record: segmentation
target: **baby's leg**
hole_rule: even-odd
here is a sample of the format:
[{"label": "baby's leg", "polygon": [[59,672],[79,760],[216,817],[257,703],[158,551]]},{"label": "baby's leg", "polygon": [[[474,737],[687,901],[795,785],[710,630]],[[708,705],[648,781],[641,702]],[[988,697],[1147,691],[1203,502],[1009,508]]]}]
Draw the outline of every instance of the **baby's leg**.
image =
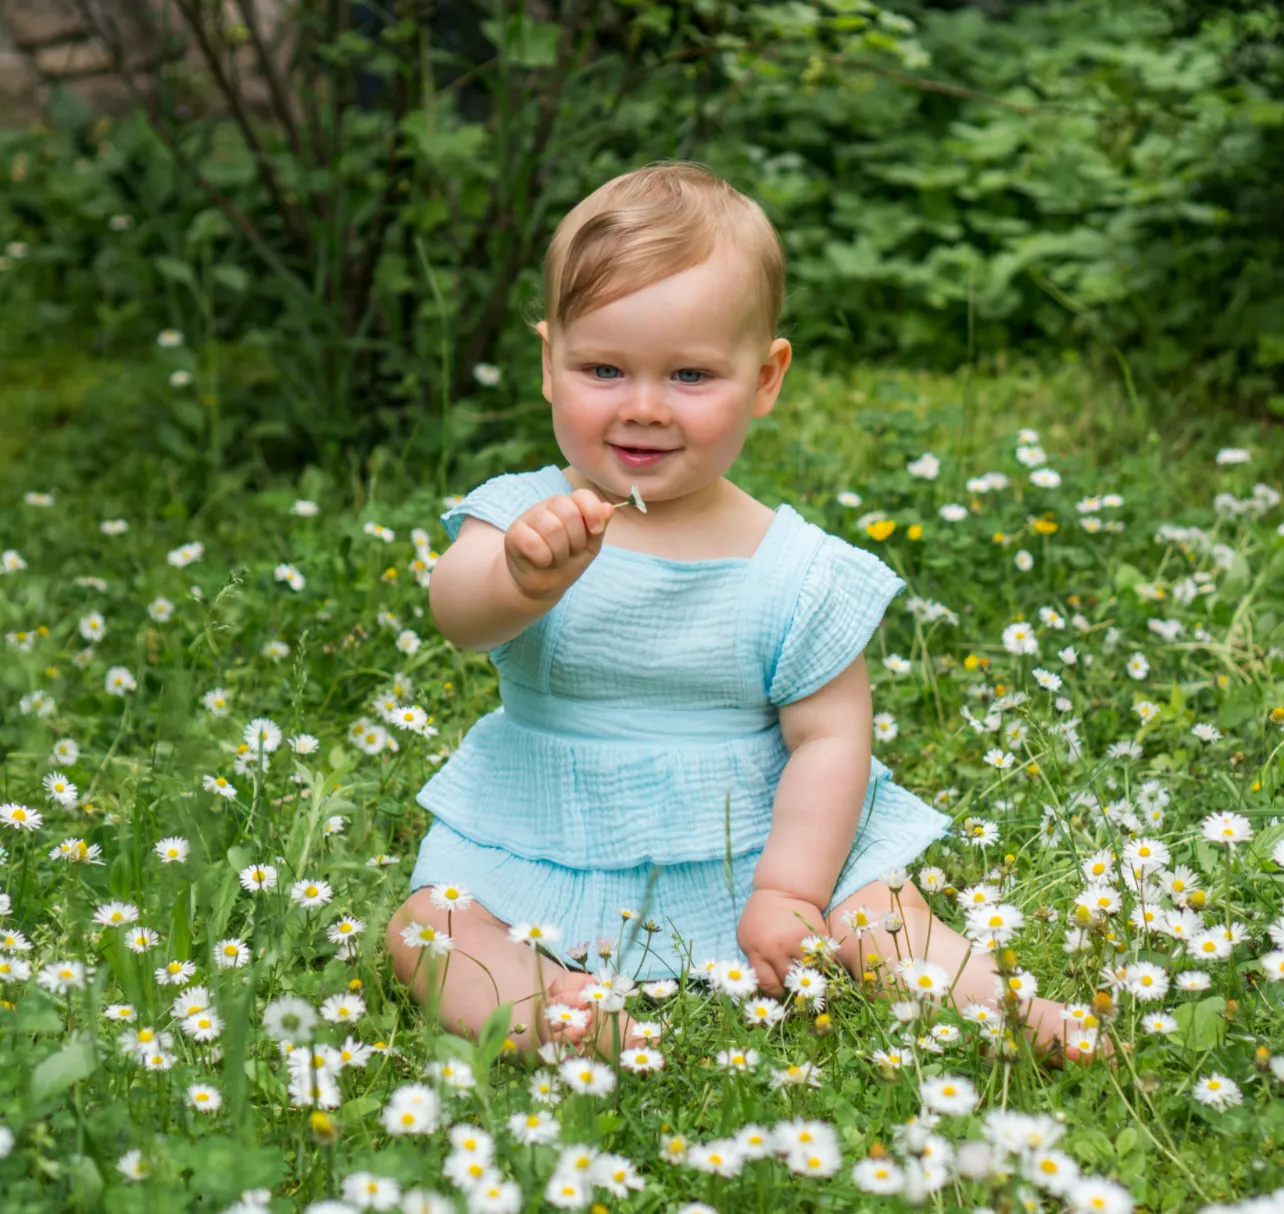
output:
[{"label": "baby's leg", "polygon": [[[523,1025],[521,1033],[510,1028],[509,1035],[522,1052],[533,1052],[539,1043],[557,1035],[586,1052],[592,1052],[589,1038],[596,1028],[597,1051],[610,1053],[613,1036],[608,1017],[598,1016],[586,1029],[554,1031],[544,1018],[544,1007],[558,1003],[591,1011],[579,992],[594,979],[588,974],[569,970],[508,936],[508,926],[476,902],[464,911],[449,913],[433,905],[428,887],[414,892],[392,917],[385,935],[398,979],[410,986],[413,995],[422,1005],[429,1002],[429,959],[425,950],[406,944],[400,932],[411,923],[429,926],[454,938],[454,950],[446,957],[435,957],[440,1019],[446,1030],[476,1035],[489,1015],[504,1001],[513,1004],[511,1025]],[[631,1020],[621,1014],[621,1045],[638,1044],[631,1039]]]},{"label": "baby's leg", "polygon": [[[841,961],[858,978],[875,953],[896,975],[898,962],[911,957],[940,965],[950,976],[953,1004],[960,1009],[972,1002],[998,1004],[1000,995],[998,967],[993,956],[980,948],[969,949],[971,942],[932,914],[930,907],[912,882],[907,882],[897,893],[895,902],[890,888],[881,882],[872,882],[835,908],[828,921],[831,935],[843,941],[838,954]],[[1064,1005],[1044,998],[1035,998],[1020,1005],[1035,1045],[1039,1050],[1063,1041],[1068,1024],[1059,1016]],[[863,904],[880,917],[890,910],[904,917],[901,931],[891,934],[879,926],[857,939],[844,916]]]},{"label": "baby's leg", "polygon": [[429,926],[442,933],[448,932],[448,912],[432,905],[429,887],[416,890],[393,915],[385,934],[398,979],[410,986],[414,998],[423,1005],[429,1002],[429,961],[435,966],[441,1024],[449,1031],[475,1035],[500,1002],[513,1004],[511,1024],[524,1026],[521,1032],[510,1030],[509,1035],[521,1051],[530,1052],[546,1037],[541,989],[547,992],[570,972],[528,946],[508,938],[508,926],[475,902],[466,910],[449,913],[449,930],[455,949],[445,956],[429,957],[426,950],[406,944],[400,932],[411,923]]}]

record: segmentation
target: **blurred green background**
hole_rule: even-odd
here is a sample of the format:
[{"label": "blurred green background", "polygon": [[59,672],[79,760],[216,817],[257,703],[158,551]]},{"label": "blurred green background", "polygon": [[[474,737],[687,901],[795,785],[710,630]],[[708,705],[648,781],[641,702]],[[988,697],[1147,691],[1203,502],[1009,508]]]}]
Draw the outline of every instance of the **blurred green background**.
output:
[{"label": "blurred green background", "polygon": [[[270,38],[253,3],[165,2],[150,77],[131,74],[132,110],[107,116],[68,89],[53,89],[42,120],[0,130],[0,387],[16,425],[0,441],[0,459],[22,462],[41,433],[72,420],[90,472],[106,450],[155,457],[189,501],[311,464],[342,480],[376,454],[440,492],[548,459],[556,450],[538,385],[540,259],[558,220],[607,178],[661,157],[699,159],[760,202],[781,232],[789,256],[789,295],[782,327],[797,352],[785,401],[819,377],[877,365],[928,374],[1078,371],[1144,412],[1147,427],[1274,425],[1284,406],[1284,18],[1268,0],[1036,0],[980,3],[846,0],[748,4],[650,0],[357,4],[297,0]],[[95,44],[127,75],[132,52],[120,27],[102,24]],[[182,343],[157,347],[161,330],[180,332]]]}]

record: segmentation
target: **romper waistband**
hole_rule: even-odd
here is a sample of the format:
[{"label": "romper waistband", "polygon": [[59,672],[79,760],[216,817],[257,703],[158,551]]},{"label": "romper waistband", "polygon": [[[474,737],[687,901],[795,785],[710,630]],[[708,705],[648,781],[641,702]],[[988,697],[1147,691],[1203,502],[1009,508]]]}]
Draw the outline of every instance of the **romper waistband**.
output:
[{"label": "romper waistband", "polygon": [[748,737],[772,728],[779,720],[775,706],[696,709],[637,707],[572,699],[538,691],[501,675],[500,690],[504,714],[522,726],[548,733],[584,738],[643,741],[660,737],[672,742]]}]

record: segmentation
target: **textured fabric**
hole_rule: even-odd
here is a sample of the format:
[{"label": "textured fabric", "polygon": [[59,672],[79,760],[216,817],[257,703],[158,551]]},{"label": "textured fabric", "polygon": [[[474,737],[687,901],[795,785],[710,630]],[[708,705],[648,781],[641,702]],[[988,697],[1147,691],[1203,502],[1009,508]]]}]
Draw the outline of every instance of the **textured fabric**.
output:
[{"label": "textured fabric", "polygon": [[[807,522],[788,505],[782,505],[754,556],[683,562],[604,544],[599,556],[549,613],[489,655],[499,674],[502,706],[475,723],[454,753],[421,789],[417,801],[437,819],[421,848],[410,888],[445,881],[464,883],[498,918],[560,924],[567,944],[618,933],[620,907],[641,911],[662,923],[642,972],[673,972],[672,929],[725,956],[734,956],[737,913],[727,887],[725,858],[729,855],[740,906],[770,827],[775,790],[789,754],[780,733],[778,708],[818,690],[860,655],[902,582],[876,558]],[[948,828],[949,820],[891,782],[887,769],[875,759],[858,835],[834,896],[838,902],[894,864],[908,863]],[[504,530],[533,504],[573,488],[555,465],[534,472],[499,476],[483,484],[441,517],[452,541],[469,514]],[[648,890],[656,912],[642,906]]]}]

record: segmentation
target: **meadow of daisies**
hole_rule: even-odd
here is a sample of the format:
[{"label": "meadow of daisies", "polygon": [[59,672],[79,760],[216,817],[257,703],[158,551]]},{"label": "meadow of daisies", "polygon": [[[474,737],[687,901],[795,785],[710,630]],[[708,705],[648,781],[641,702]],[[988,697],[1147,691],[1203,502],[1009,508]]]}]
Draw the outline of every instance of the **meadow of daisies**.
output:
[{"label": "meadow of daisies", "polygon": [[[433,630],[426,589],[445,537],[437,516],[455,500],[412,479],[334,483],[315,472],[186,510],[172,482],[99,470],[50,482],[36,463],[5,471],[0,522],[0,1190],[6,1211],[622,1211],[852,1210],[866,1207],[1101,1212],[1284,1208],[1284,824],[1277,815],[1284,734],[1284,527],[1278,458],[1269,431],[1118,442],[1094,428],[1066,384],[969,412],[884,375],[799,386],[810,407],[756,432],[737,470],[744,487],[876,552],[909,580],[870,649],[878,752],[902,782],[955,816],[955,829],[908,872],[940,914],[996,957],[1005,979],[990,1003],[955,1005],[944,970],[869,953],[856,976],[826,960],[834,942],[813,938],[782,1002],[760,997],[733,958],[693,957],[690,973],[640,986],[611,967],[618,937],[580,942],[601,1022],[628,1010],[648,1041],[611,1059],[579,1057],[557,1041],[568,1010],[551,1007],[539,1058],[517,1056],[498,1017],[473,1041],[442,1032],[395,983],[382,940],[426,825],[413,794],[497,695],[486,655],[458,653]],[[1019,1028],[1022,1001],[1036,992],[1066,1002],[1064,1069],[1039,1064]],[[410,927],[428,965],[450,964],[451,939]],[[669,929],[624,906],[607,909],[621,931]],[[470,914],[470,891],[443,885],[434,897],[456,917]],[[180,365],[166,370],[174,394],[199,387]],[[888,908],[871,908],[848,928],[859,935]]]}]

